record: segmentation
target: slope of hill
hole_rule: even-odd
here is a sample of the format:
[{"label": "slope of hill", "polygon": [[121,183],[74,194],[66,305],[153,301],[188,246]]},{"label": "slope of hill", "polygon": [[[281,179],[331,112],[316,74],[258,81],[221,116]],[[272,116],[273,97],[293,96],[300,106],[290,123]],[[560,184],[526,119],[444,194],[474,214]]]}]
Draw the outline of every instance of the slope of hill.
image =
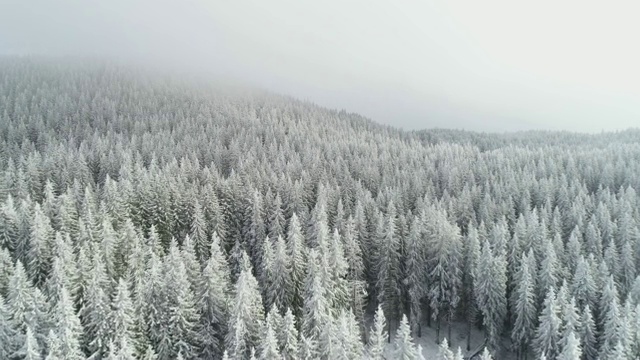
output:
[{"label": "slope of hill", "polygon": [[[489,350],[500,360],[509,352],[554,358],[620,359],[640,357],[640,235],[639,230],[640,134],[637,130],[593,135],[546,132],[488,134],[443,130],[407,132],[373,123],[363,117],[264,92],[188,81],[103,63],[9,58],[0,60],[0,359],[33,355],[72,359],[87,357],[217,359],[226,354],[230,358],[315,358],[332,359],[417,357],[416,344],[439,343],[446,337],[454,352],[485,335]],[[394,335],[383,353],[388,334]],[[378,308],[377,324],[370,321]]]}]

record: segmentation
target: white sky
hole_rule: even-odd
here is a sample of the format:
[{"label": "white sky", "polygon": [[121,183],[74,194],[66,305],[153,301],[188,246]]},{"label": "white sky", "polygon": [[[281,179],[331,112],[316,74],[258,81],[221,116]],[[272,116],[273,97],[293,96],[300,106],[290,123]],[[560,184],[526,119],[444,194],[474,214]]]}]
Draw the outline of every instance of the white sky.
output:
[{"label": "white sky", "polygon": [[640,127],[640,1],[543,0],[529,1],[507,0],[398,0],[394,1],[354,0],[271,0],[267,1],[211,0],[0,0],[0,52],[99,55],[125,58],[160,66],[167,65],[239,79],[275,91],[310,100],[322,105],[360,113],[376,121],[410,129],[442,127],[492,131],[507,131],[527,129],[563,129],[588,132]]}]

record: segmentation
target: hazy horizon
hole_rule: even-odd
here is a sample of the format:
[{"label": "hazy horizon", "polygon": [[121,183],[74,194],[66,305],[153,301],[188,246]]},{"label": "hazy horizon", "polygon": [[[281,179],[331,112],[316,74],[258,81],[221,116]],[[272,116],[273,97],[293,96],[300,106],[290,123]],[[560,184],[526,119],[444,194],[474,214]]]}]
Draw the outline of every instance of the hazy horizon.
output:
[{"label": "hazy horizon", "polygon": [[463,1],[401,1],[391,4],[360,1],[303,2],[278,0],[267,3],[252,1],[233,2],[193,0],[177,2],[166,0],[88,2],[80,0],[32,1],[8,0],[0,4],[0,54],[25,54],[105,57],[227,78],[329,107],[359,113],[377,122],[407,129],[447,128],[492,132],[527,130],[565,130],[583,132],[613,131],[640,126],[640,52],[631,45],[640,28],[633,18],[640,6],[632,2],[616,2],[607,6],[577,1],[541,1],[534,4],[520,4],[499,0],[471,3]]}]

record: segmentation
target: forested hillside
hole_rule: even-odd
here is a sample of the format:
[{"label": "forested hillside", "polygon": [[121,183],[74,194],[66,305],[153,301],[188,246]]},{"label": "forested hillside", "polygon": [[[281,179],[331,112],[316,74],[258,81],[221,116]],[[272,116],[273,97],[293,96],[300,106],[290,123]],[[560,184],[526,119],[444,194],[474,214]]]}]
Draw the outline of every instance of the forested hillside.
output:
[{"label": "forested hillside", "polygon": [[[435,335],[442,359],[461,359],[476,328],[487,337],[485,359],[509,356],[532,359],[640,359],[640,198],[640,131],[592,135],[534,132],[501,135],[442,130],[407,132],[375,124],[362,117],[259,91],[235,89],[144,73],[116,65],[26,58],[0,60],[0,359],[251,359],[421,359],[420,337]],[[451,323],[466,324],[462,335],[452,331]]]}]

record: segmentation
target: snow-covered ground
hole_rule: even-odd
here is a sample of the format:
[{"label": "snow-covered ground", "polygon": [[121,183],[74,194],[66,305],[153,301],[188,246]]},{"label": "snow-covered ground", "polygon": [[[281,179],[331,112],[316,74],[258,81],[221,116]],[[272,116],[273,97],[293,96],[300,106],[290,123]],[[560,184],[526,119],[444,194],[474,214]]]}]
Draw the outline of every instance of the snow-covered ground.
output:
[{"label": "snow-covered ground", "polygon": [[[426,324],[423,324],[421,337],[414,337],[415,346],[422,345],[424,358],[428,360],[437,359],[439,351],[439,345],[435,342],[436,338],[436,332],[435,327],[427,327]],[[451,339],[447,339],[451,349],[455,352],[459,346],[465,356],[471,355],[466,351],[467,337],[467,324],[464,322],[453,322],[451,332]],[[471,332],[471,350],[472,352],[484,343],[484,333],[473,326]],[[494,357],[495,360],[513,360],[516,358],[514,353],[507,351],[503,351]],[[387,359],[393,359],[391,353],[394,347],[393,339],[395,334],[392,334],[392,342],[386,346]],[[440,332],[441,340],[448,335],[448,328],[444,323]],[[504,342],[505,348],[509,342]]]}]

